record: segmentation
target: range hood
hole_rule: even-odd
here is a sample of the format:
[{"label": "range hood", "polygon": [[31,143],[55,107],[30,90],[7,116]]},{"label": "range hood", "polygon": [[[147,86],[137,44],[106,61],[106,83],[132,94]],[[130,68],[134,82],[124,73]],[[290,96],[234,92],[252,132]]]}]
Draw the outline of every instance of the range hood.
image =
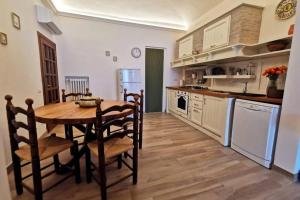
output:
[{"label": "range hood", "polygon": [[57,26],[54,22],[53,19],[53,15],[52,11],[45,7],[38,5],[36,5],[36,15],[38,23],[45,27],[47,30],[54,34],[58,34],[56,35],[62,34],[62,32]]}]

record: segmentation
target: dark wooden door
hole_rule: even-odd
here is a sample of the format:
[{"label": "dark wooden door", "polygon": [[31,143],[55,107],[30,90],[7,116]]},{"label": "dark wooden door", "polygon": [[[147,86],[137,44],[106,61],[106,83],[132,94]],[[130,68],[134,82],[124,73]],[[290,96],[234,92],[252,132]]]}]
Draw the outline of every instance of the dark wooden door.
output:
[{"label": "dark wooden door", "polygon": [[146,94],[145,103],[145,108],[146,112],[162,112],[163,90],[163,72],[164,54],[164,50],[162,49],[156,49],[146,48],[146,55],[145,61],[146,65],[145,67],[146,75],[145,73],[146,79],[146,83],[145,90]]},{"label": "dark wooden door", "polygon": [[50,40],[45,36],[42,34],[38,32],[38,37],[40,54],[41,72],[43,87],[44,103],[45,105],[53,103],[57,103],[60,102],[59,88],[58,77],[57,63],[56,50],[56,44]]}]

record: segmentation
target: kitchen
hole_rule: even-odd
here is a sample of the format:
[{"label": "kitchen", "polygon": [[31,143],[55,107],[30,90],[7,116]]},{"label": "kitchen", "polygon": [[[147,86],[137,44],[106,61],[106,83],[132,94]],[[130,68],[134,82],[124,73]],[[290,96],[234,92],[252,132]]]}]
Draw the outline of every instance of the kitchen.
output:
[{"label": "kitchen", "polygon": [[[259,37],[263,8],[248,4],[242,4],[220,17],[177,40],[177,54],[172,64],[174,68],[183,68],[183,78],[179,87],[168,87],[168,111],[203,132],[215,139],[225,146],[230,146],[237,151],[251,158],[266,167],[271,168],[275,150],[275,141],[280,115],[280,107],[282,103],[283,91],[285,80],[286,67],[288,63],[291,41],[291,36],[274,41],[259,42]],[[272,74],[262,73],[276,63],[284,71],[277,76],[275,72],[276,89],[274,93],[268,86],[271,82]],[[264,76],[268,76],[270,80],[268,83]],[[196,37],[204,39],[199,41]]]},{"label": "kitchen", "polygon": [[[123,100],[125,88],[141,96],[145,95],[143,138],[143,146],[139,151],[139,176],[137,185],[132,185],[131,180],[115,186],[108,190],[108,199],[193,199],[298,199],[299,188],[297,182],[299,178],[299,108],[298,75],[299,33],[296,18],[296,0],[259,0],[251,1],[245,0],[201,2],[191,0],[190,5],[178,1],[175,9],[171,9],[171,2],[163,1],[156,5],[145,1],[122,4],[107,3],[95,4],[95,9],[110,12],[110,15],[97,14],[91,4],[73,3],[56,0],[34,1],[18,3],[14,0],[3,3],[0,22],[4,25],[0,32],[5,32],[6,41],[0,45],[1,75],[10,74],[2,79],[1,95],[14,94],[13,102],[23,106],[25,98],[30,97],[35,100],[34,108],[44,107],[43,87],[41,77],[39,49],[36,36],[37,31],[55,42],[57,50],[58,98],[62,95],[60,89],[72,90],[70,82],[77,80],[94,95],[108,102],[112,100]],[[7,167],[9,186],[5,179],[1,180],[1,192],[15,199],[25,198],[34,199],[27,191],[18,196],[14,185],[4,99],[1,98],[1,144],[4,148],[0,156],[1,174]],[[44,195],[45,199],[55,198],[74,199],[99,199],[99,191],[95,182],[75,184],[71,181],[67,181],[54,190]],[[36,4],[54,11],[53,22],[61,30],[62,34],[54,34],[45,29],[42,22],[37,22],[35,8]],[[20,30],[11,26],[10,12],[18,13],[21,23]],[[149,61],[155,60],[154,50],[160,50],[159,58],[155,64]],[[114,169],[108,168],[113,177],[118,177],[123,171],[119,173]],[[120,20],[119,14],[124,12],[128,15],[137,14]],[[189,23],[178,23],[183,15],[187,18]],[[123,80],[127,73],[131,74],[130,81]],[[43,131],[45,127],[39,124],[37,129]],[[161,68],[151,69],[150,65]],[[156,17],[161,12],[161,19]],[[136,11],[143,10],[142,14]]]}]

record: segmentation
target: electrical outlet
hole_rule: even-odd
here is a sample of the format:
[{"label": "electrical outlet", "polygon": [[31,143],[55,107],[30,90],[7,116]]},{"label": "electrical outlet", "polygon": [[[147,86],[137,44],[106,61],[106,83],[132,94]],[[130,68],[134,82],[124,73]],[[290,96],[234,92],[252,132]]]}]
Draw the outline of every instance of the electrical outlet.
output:
[{"label": "electrical outlet", "polygon": [[110,56],[110,51],[105,51],[105,55],[108,56]]}]

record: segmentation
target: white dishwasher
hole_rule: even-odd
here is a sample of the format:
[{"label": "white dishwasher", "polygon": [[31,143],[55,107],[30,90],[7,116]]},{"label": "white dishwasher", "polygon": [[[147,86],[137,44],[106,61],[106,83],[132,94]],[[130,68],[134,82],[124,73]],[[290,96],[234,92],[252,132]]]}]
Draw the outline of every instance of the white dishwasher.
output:
[{"label": "white dishwasher", "polygon": [[242,154],[262,165],[270,169],[273,159],[274,147],[278,126],[280,111],[280,106],[271,104],[257,102],[237,99],[235,105],[233,122],[232,131],[232,136],[231,147]]}]

